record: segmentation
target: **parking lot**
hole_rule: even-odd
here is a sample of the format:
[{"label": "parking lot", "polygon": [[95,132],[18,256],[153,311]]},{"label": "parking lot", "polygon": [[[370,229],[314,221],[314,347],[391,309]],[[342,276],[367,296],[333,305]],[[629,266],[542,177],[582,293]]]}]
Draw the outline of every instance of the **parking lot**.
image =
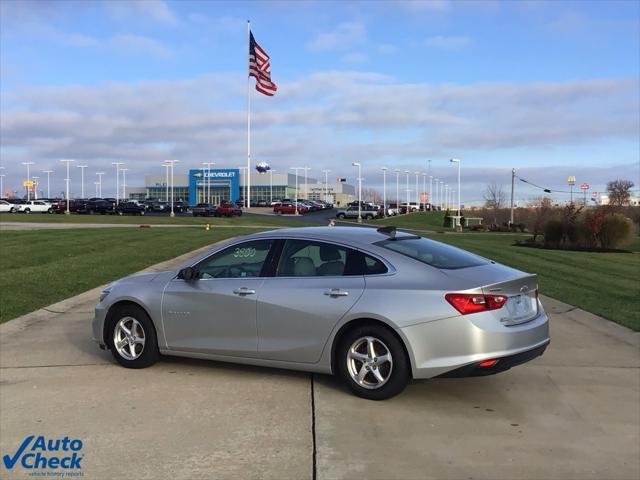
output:
[{"label": "parking lot", "polygon": [[[84,440],[82,467],[85,478],[238,478],[329,479],[363,477],[373,479],[404,478],[638,478],[640,474],[638,447],[640,432],[640,376],[639,335],[580,310],[545,297],[544,302],[551,315],[552,343],[543,357],[497,376],[461,379],[437,379],[412,383],[402,395],[384,402],[365,401],[348,394],[331,377],[205,361],[167,358],[148,370],[128,370],[117,366],[108,352],[100,351],[90,340],[90,323],[99,288],[0,326],[0,441],[3,452],[13,453],[27,435],[70,436]],[[3,470],[3,478],[25,478],[25,470]],[[180,258],[165,263],[171,265],[181,262]]]}]

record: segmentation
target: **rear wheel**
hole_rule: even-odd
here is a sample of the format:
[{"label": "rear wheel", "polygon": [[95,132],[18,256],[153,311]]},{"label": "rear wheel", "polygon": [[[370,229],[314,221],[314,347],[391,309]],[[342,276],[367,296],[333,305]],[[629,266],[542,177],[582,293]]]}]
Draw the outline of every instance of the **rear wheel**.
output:
[{"label": "rear wheel", "polygon": [[28,208],[24,210],[24,213],[29,214],[31,213],[30,209]]},{"label": "rear wheel", "polygon": [[389,329],[379,325],[373,324],[355,328],[343,335],[337,348],[336,357],[337,374],[353,393],[363,398],[374,400],[382,400],[393,397],[403,391],[410,378],[410,365],[402,343]]},{"label": "rear wheel", "polygon": [[53,214],[54,212],[53,208],[49,208],[47,211],[48,214]]},{"label": "rear wheel", "polygon": [[108,332],[107,342],[114,357],[121,365],[127,368],[143,368],[153,365],[159,357],[156,332],[152,322],[144,310],[136,305],[126,305],[117,309],[112,316],[111,327]]},{"label": "rear wheel", "polygon": [[337,218],[341,219],[345,219],[345,214],[343,213],[341,213],[337,215]]}]

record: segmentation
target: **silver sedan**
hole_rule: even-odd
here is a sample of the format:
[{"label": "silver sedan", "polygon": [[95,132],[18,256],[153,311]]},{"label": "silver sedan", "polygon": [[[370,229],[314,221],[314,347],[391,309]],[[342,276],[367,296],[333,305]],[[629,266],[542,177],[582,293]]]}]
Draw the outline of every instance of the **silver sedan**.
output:
[{"label": "silver sedan", "polygon": [[401,392],[411,378],[420,379],[442,376],[469,376],[495,374],[542,355],[549,342],[548,318],[539,300],[536,277],[447,245],[387,227],[378,229],[350,227],[309,227],[265,232],[226,241],[175,270],[130,276],[112,284],[103,291],[93,321],[93,337],[102,348],[109,348],[121,366],[140,369],[156,363],[160,354],[183,356],[338,375],[355,394],[368,399],[383,400]]}]

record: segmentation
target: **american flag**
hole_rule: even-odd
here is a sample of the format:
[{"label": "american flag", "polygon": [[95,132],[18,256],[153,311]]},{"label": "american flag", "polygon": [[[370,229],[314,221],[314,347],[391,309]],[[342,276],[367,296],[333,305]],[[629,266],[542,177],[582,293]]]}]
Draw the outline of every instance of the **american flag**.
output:
[{"label": "american flag", "polygon": [[249,58],[249,77],[253,77],[256,78],[256,90],[261,93],[268,96],[273,96],[277,89],[276,84],[271,81],[270,64],[270,58],[262,48],[256,43],[252,33],[250,31]]}]

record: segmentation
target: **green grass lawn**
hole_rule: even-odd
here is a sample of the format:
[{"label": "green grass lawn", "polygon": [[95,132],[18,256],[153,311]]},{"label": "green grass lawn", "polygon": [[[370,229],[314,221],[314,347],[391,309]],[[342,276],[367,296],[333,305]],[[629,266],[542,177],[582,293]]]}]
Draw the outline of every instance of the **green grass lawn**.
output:
[{"label": "green grass lawn", "polygon": [[259,215],[244,215],[240,217],[207,217],[177,216],[172,218],[168,216],[154,216],[150,215],[140,216],[128,215],[124,216],[110,215],[83,215],[73,214],[69,215],[59,214],[20,214],[0,213],[0,222],[58,223],[97,223],[120,224],[147,224],[152,225],[163,224],[186,225],[202,225],[206,224],[219,225],[234,225],[287,226],[303,226],[299,220],[283,216]]},{"label": "green grass lawn", "polygon": [[0,239],[0,323],[72,296],[140,270],[149,266],[232,236],[255,232],[255,229],[229,228],[207,231],[203,229],[165,229],[106,228],[102,229],[79,229],[16,231],[1,231]]},{"label": "green grass lawn", "polygon": [[[364,221],[366,223],[370,225],[381,226],[392,225],[399,228],[421,230],[434,230],[439,231],[450,230],[443,227],[445,212],[438,211],[436,212],[418,212],[390,217]],[[355,220],[348,219],[347,221],[355,222]]]},{"label": "green grass lawn", "polygon": [[541,293],[589,311],[640,332],[640,239],[625,247],[634,253],[600,253],[548,250],[513,246],[516,240],[526,238],[526,235],[502,234],[498,235],[477,233],[479,234],[430,234],[429,238],[459,247],[521,270],[537,274]]}]

